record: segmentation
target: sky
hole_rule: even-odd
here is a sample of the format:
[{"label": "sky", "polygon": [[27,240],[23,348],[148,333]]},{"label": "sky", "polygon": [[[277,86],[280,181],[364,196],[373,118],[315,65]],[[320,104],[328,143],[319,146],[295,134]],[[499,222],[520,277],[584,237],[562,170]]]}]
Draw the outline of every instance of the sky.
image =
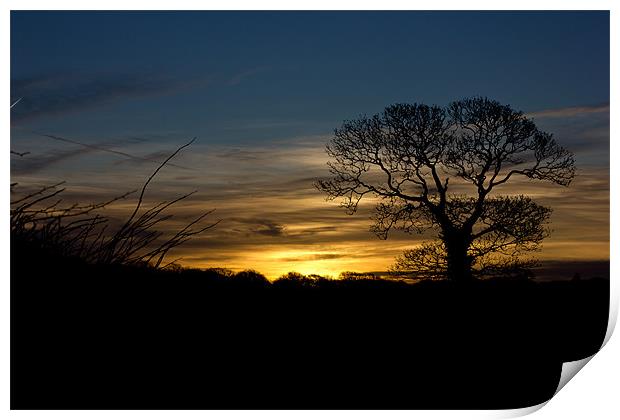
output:
[{"label": "sky", "polygon": [[[199,190],[177,207],[165,228],[171,230],[205,210],[216,209],[210,217],[221,224],[175,250],[183,265],[201,267],[253,268],[273,278],[289,271],[333,275],[343,271],[386,271],[399,253],[426,238],[396,233],[383,242],[369,231],[372,202],[364,203],[353,217],[312,186],[314,180],[328,175],[325,145],[344,120],[375,114],[391,103],[412,102],[443,105],[472,95],[488,96],[525,113],[576,155],[577,176],[569,188],[519,180],[506,186],[504,193],[524,193],[553,208],[552,232],[538,257],[549,264],[586,263],[609,259],[609,12],[26,12],[12,11],[11,16],[11,102],[23,98],[11,111],[11,149],[27,155],[11,155],[11,178],[22,190],[66,180],[66,201],[99,202],[140,187],[161,161],[192,137],[198,139],[158,175],[146,194],[149,204]],[[112,220],[121,220],[135,202],[130,199],[105,209]]]}]

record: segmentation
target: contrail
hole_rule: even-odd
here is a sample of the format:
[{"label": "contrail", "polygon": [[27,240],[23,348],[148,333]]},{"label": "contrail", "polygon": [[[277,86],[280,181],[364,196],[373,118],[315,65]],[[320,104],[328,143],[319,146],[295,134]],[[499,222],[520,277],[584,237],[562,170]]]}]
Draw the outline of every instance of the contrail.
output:
[{"label": "contrail", "polygon": [[[65,138],[58,136],[32,131],[32,133],[37,135],[55,140],[73,144],[96,150],[112,153],[118,155],[134,160],[138,160],[151,162],[161,164],[161,162],[156,160],[134,155],[127,153],[94,145],[80,142],[78,141]],[[182,169],[193,170],[192,168],[186,167],[172,163],[168,163],[169,166],[177,167]]]},{"label": "contrail", "polygon": [[24,98],[21,97],[15,101],[10,107],[10,109],[11,109]]}]

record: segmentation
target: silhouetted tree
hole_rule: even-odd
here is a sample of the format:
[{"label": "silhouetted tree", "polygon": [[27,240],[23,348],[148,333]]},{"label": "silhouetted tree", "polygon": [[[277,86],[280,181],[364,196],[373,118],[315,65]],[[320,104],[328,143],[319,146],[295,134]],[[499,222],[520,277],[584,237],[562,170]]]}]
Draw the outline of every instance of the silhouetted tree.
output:
[{"label": "silhouetted tree", "polygon": [[332,177],[317,182],[317,187],[328,194],[328,199],[344,198],[343,204],[351,214],[355,213],[362,198],[369,195],[380,199],[375,209],[372,230],[384,240],[391,229],[399,229],[409,233],[420,233],[430,228],[438,230],[439,240],[406,252],[397,262],[396,269],[467,281],[477,274],[493,274],[532,267],[533,261],[519,258],[523,252],[535,250],[548,234],[546,226],[551,210],[537,204],[528,197],[491,195],[492,190],[518,176],[568,186],[575,174],[573,154],[557,144],[552,135],[538,129],[532,120],[508,106],[486,98],[475,97],[454,102],[445,108],[420,104],[396,104],[388,107],[380,114],[344,122],[325,149],[332,160],[328,163]]}]

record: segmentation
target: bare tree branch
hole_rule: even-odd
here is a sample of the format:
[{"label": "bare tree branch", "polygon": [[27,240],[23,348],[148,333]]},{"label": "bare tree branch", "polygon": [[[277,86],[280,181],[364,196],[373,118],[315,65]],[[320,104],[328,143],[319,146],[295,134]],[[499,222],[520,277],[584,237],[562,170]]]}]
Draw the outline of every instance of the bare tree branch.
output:
[{"label": "bare tree branch", "polygon": [[[454,102],[444,108],[419,104],[397,104],[389,106],[380,114],[344,122],[326,147],[331,177],[317,182],[316,187],[327,194],[329,200],[340,198],[350,214],[355,213],[361,200],[369,195],[382,200],[375,208],[371,230],[384,240],[393,228],[410,233],[419,233],[435,227],[445,250],[448,278],[468,278],[484,264],[489,272],[492,265],[490,254],[509,256],[509,260],[498,260],[498,266],[518,268],[517,255],[535,249],[548,234],[546,226],[551,211],[522,196],[500,197],[492,195],[492,190],[517,176],[569,186],[575,174],[574,155],[556,143],[552,135],[541,131],[524,114],[486,98],[475,97]],[[449,187],[451,177],[469,185],[469,192],[460,195],[450,194]],[[437,253],[440,247],[422,247],[425,252]],[[422,251],[416,251],[409,256],[422,257]]]}]

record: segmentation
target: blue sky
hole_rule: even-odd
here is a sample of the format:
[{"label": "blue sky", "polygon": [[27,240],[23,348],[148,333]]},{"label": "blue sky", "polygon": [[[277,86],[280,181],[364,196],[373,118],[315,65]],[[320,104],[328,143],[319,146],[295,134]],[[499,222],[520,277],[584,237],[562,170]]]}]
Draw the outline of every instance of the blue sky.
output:
[{"label": "blue sky", "polygon": [[[528,193],[554,208],[553,235],[546,243],[545,259],[608,259],[609,250],[609,12],[26,12],[12,11],[11,16],[11,99],[24,98],[11,112],[11,149],[30,154],[11,158],[11,179],[25,187],[66,180],[68,197],[78,201],[107,199],[140,186],[157,164],[179,145],[196,136],[199,140],[174,161],[179,165],[161,172],[149,195],[154,201],[198,188],[200,192],[178,212],[188,217],[212,206],[224,221],[207,237],[190,242],[184,256],[187,264],[242,269],[250,265],[274,277],[295,262],[298,271],[328,274],[351,269],[384,270],[396,253],[415,243],[410,236],[396,236],[385,244],[368,232],[368,208],[362,208],[357,218],[349,216],[312,187],[312,179],[327,175],[324,144],[343,120],[376,113],[394,102],[419,102],[442,105],[472,95],[488,96],[524,112],[576,154],[578,177],[568,191],[517,183],[511,192]],[[56,140],[39,134],[51,134],[74,142]],[[135,157],[130,158],[101,149],[115,150]],[[121,215],[123,207],[109,210]]]},{"label": "blue sky", "polygon": [[[527,111],[583,105],[598,105],[609,101],[609,16],[608,12],[164,12],[11,12],[11,59],[12,97],[25,96],[25,101],[13,114],[14,121],[27,115],[33,125],[87,135],[94,130],[113,136],[125,132],[178,132],[207,138],[212,142],[253,141],[294,134],[315,134],[329,131],[344,119],[377,112],[392,102],[420,102],[444,104],[467,95],[489,96]],[[79,110],[81,118],[63,118]]]}]

